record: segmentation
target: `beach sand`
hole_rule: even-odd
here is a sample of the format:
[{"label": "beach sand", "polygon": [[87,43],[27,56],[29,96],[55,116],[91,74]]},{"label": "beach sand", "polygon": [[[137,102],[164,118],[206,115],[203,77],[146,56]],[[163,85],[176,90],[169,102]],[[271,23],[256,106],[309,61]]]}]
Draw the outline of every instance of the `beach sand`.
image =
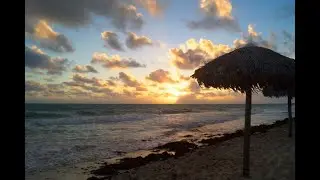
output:
[{"label": "beach sand", "polygon": [[[146,165],[111,176],[113,180],[129,179],[148,180],[170,180],[176,179],[197,180],[212,179],[220,180],[247,179],[242,177],[243,147],[243,137],[237,137],[230,140],[214,145],[201,147],[180,157],[167,159],[167,160],[152,162]],[[295,180],[295,141],[294,134],[292,138],[288,138],[288,125],[286,124],[281,126],[270,129],[265,133],[257,133],[251,136],[250,173],[251,179],[258,180]]]}]

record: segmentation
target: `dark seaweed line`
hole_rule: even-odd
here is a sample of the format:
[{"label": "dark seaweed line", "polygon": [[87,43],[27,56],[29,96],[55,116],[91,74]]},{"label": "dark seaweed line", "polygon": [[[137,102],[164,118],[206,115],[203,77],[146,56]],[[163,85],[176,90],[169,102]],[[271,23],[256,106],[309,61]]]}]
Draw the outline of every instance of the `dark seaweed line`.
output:
[{"label": "dark seaweed line", "polygon": [[[160,154],[153,154],[155,153],[150,154],[144,158],[140,156],[135,158],[124,158],[120,160],[120,163],[114,164],[108,164],[106,163],[102,166],[95,170],[90,171],[92,174],[98,176],[104,176],[99,178],[97,177],[90,177],[86,180],[92,180],[111,179],[112,175],[116,175],[122,170],[127,170],[139,167],[155,161],[160,161],[165,160],[169,158],[176,158],[182,156],[186,153],[193,151],[199,147],[198,145],[189,142],[185,140],[180,140],[182,141],[170,142],[165,144],[154,148],[154,151],[160,150],[164,150],[173,152],[176,154],[169,154],[168,152],[164,152]],[[221,136],[207,139],[203,139],[198,142],[208,146],[216,145],[217,144],[234,138],[243,136],[243,130],[238,130],[232,133],[226,133]],[[257,126],[251,126],[251,134],[258,133],[266,133],[270,129],[284,125],[288,122],[288,117],[283,120],[279,120],[269,125],[262,124]]]}]

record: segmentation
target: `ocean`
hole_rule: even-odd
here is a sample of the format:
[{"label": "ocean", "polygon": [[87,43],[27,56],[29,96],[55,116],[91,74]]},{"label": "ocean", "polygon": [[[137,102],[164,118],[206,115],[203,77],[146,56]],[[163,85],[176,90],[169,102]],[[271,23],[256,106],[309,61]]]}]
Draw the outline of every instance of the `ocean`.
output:
[{"label": "ocean", "polygon": [[[143,105],[123,104],[25,104],[25,169],[26,175],[79,163],[88,162],[102,162],[107,159],[116,157],[122,154],[149,149],[164,144],[168,142],[186,139],[191,141],[203,138],[207,135],[221,134],[227,132],[231,132],[243,128],[244,122],[244,111],[245,105],[241,104],[229,104],[180,105],[163,105],[147,104]],[[277,120],[281,120],[287,117],[287,104],[260,104],[252,106],[252,125],[266,124],[270,124]],[[292,106],[293,117],[295,105]]]}]

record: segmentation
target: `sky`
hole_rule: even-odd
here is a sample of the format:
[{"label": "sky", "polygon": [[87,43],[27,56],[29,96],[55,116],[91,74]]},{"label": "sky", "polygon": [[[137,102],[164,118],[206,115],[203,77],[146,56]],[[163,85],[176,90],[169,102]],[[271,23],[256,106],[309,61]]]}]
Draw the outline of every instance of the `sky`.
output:
[{"label": "sky", "polygon": [[[229,90],[207,89],[199,86],[195,80],[190,77],[194,71],[205,63],[217,57],[249,43],[253,43],[273,50],[288,57],[295,58],[295,25],[294,16],[295,0],[271,0],[267,1],[245,0],[77,0],[57,0],[53,1],[31,0],[26,0],[25,7],[25,103],[124,103],[171,104],[244,103],[244,95]],[[254,93],[252,103],[281,103],[286,102],[286,98],[265,98],[259,93]]]}]

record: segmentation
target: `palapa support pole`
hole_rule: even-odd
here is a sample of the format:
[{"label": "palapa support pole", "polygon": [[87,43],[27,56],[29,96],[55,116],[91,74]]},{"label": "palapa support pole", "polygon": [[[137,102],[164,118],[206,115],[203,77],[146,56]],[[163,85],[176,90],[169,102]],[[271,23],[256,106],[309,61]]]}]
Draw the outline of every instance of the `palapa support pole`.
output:
[{"label": "palapa support pole", "polygon": [[245,122],[244,133],[244,137],[243,156],[243,176],[245,177],[249,177],[250,175],[250,136],[251,118],[251,110],[252,96],[252,92],[251,88],[248,88],[246,91],[246,97],[245,116]]},{"label": "palapa support pole", "polygon": [[291,105],[292,107],[291,101],[292,97],[289,93],[288,96],[288,114],[289,120],[288,118],[289,122],[289,135],[287,136],[292,137],[292,126],[293,122],[292,117],[292,110]]}]

